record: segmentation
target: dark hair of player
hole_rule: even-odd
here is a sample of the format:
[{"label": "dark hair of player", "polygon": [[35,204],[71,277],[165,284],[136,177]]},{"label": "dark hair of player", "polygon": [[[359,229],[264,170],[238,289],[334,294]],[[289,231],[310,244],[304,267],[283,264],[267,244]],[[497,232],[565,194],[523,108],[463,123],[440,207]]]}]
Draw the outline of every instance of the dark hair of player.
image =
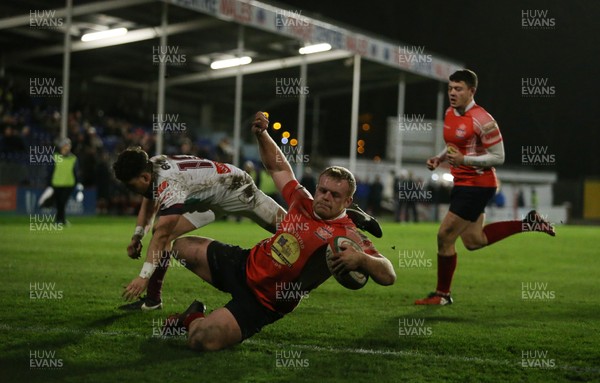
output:
[{"label": "dark hair of player", "polygon": [[455,82],[459,82],[463,81],[468,87],[473,88],[477,88],[478,84],[478,78],[475,72],[467,69],[459,70],[450,75],[449,80]]},{"label": "dark hair of player", "polygon": [[151,171],[151,165],[147,154],[141,147],[137,146],[138,147],[131,147],[120,153],[116,161],[113,165],[114,174],[117,179],[124,183],[128,182],[132,179],[138,176],[145,171]]},{"label": "dark hair of player", "polygon": [[347,169],[343,167],[337,166],[332,166],[327,168],[319,175],[319,179],[324,175],[332,178],[338,180],[346,180],[348,183],[350,188],[350,192],[349,196],[353,196],[356,190],[356,181],[352,173]]}]

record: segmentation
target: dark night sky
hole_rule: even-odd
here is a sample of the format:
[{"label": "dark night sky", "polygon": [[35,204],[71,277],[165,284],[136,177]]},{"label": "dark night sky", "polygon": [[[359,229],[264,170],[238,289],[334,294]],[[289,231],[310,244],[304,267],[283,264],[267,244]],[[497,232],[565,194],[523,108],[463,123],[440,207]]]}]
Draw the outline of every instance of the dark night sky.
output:
[{"label": "dark night sky", "polygon": [[[595,109],[600,107],[600,98],[597,91],[600,84],[600,1],[591,0],[499,1],[446,1],[430,0],[416,1],[372,0],[367,2],[347,0],[334,1],[285,0],[280,3],[352,25],[364,30],[411,45],[423,46],[428,50],[466,63],[467,67],[477,72],[480,82],[475,100],[490,112],[499,123],[505,141],[506,165],[521,165],[521,146],[548,146],[548,153],[556,154],[556,164],[550,170],[558,170],[560,178],[577,178],[581,176],[600,175],[600,162],[597,147],[600,143],[600,124]],[[521,95],[521,78],[548,78],[548,85],[555,86],[555,96],[550,98],[528,98]],[[554,29],[525,30],[521,28],[522,10],[548,10],[547,17],[556,20]],[[370,107],[361,100],[361,113]]]}]

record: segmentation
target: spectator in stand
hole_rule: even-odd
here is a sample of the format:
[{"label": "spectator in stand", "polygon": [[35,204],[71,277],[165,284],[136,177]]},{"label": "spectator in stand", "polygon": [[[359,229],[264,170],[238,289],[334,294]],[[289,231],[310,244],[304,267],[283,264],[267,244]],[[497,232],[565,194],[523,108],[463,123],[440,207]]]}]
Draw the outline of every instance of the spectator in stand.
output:
[{"label": "spectator in stand", "polygon": [[381,210],[381,205],[383,193],[383,185],[379,175],[376,175],[373,182],[370,186],[368,198],[368,203],[371,215],[378,216]]},{"label": "spectator in stand", "polygon": [[367,182],[363,182],[360,178],[356,177],[356,190],[354,196],[355,203],[363,210],[368,210],[368,200],[370,187]]}]

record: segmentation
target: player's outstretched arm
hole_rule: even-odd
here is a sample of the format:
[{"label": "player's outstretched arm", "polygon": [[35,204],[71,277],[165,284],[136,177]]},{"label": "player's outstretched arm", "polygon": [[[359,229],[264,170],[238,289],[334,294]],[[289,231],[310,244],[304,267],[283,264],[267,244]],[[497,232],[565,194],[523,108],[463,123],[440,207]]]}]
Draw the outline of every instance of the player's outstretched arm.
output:
[{"label": "player's outstretched arm", "polygon": [[138,277],[134,278],[130,284],[125,289],[122,295],[127,300],[133,300],[145,291],[150,278],[160,261],[162,251],[168,249],[170,234],[174,229],[181,215],[174,214],[159,217],[155,226],[152,238],[148,247],[146,259]]},{"label": "player's outstretched arm", "polygon": [[271,176],[277,188],[281,192],[286,184],[290,181],[295,179],[291,166],[275,142],[270,136],[267,131],[269,122],[266,116],[261,112],[257,112],[252,128],[252,132],[256,135],[259,146],[259,150],[263,164]]}]

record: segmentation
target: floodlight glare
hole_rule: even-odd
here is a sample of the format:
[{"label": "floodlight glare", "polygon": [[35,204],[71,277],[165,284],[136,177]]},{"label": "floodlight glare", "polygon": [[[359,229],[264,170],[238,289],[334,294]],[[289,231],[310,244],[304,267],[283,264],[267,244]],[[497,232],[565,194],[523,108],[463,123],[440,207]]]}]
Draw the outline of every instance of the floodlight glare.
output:
[{"label": "floodlight glare", "polygon": [[125,28],[114,28],[116,29],[111,29],[103,31],[96,32],[84,34],[81,38],[81,41],[86,42],[98,40],[102,39],[118,37],[127,34],[128,30]]},{"label": "floodlight glare", "polygon": [[321,44],[316,44],[303,47],[299,49],[299,53],[302,54],[309,54],[321,52],[328,51],[332,49],[331,45],[327,43],[319,43]]},{"label": "floodlight glare", "polygon": [[453,176],[449,173],[445,173],[442,175],[442,179],[445,181],[452,182],[453,180]]},{"label": "floodlight glare", "polygon": [[244,57],[220,60],[212,62],[210,66],[212,70],[213,69],[220,69],[238,66],[242,65],[246,65],[252,62],[252,58],[248,56],[244,56]]}]

